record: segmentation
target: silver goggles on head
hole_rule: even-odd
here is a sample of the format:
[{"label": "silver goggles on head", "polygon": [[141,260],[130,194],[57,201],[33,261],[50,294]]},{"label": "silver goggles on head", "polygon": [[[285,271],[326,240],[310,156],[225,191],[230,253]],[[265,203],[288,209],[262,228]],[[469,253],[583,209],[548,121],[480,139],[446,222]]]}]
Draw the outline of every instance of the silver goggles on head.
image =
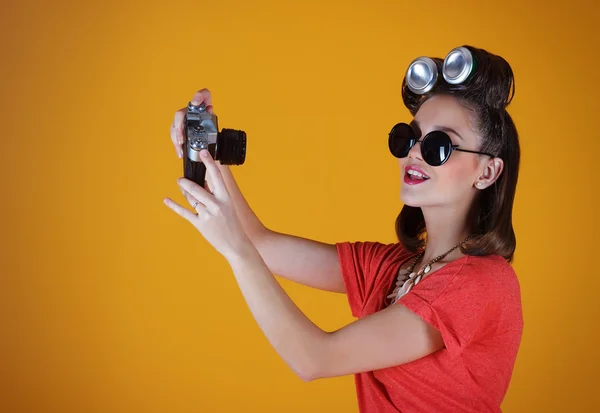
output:
[{"label": "silver goggles on head", "polygon": [[[422,56],[412,61],[407,70],[405,79],[407,87],[415,94],[424,94],[430,91],[438,81],[439,72],[438,66],[434,60],[428,57]],[[442,75],[446,82],[450,84],[461,84],[468,80],[474,72],[476,65],[476,61],[470,50],[465,47],[457,47],[450,51],[445,58],[442,67]]]}]

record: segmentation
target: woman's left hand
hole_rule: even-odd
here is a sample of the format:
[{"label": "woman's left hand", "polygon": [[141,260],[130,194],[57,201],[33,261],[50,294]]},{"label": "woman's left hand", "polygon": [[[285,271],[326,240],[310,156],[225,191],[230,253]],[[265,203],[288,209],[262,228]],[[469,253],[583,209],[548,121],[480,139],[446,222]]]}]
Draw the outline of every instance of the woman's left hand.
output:
[{"label": "woman's left hand", "polygon": [[221,174],[215,162],[207,151],[202,150],[202,160],[206,167],[206,178],[212,193],[192,181],[185,178],[179,178],[178,183],[190,204],[196,204],[194,208],[197,214],[190,211],[169,198],[163,199],[166,205],[197,228],[207,241],[228,260],[239,255],[252,244],[249,238],[246,234],[236,213],[231,199]]}]

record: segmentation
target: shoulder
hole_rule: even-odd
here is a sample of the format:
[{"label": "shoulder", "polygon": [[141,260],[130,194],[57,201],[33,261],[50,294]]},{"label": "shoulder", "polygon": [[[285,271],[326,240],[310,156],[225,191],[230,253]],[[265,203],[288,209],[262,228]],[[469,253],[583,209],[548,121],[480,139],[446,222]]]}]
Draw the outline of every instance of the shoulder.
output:
[{"label": "shoulder", "polygon": [[480,256],[475,256],[469,255],[464,257],[463,265],[457,273],[457,277],[460,277],[462,281],[476,284],[485,287],[492,287],[507,286],[513,288],[518,286],[518,280],[515,271],[511,264],[506,261],[503,257],[498,255]]},{"label": "shoulder", "polygon": [[412,254],[399,243],[384,243],[376,241],[348,241],[336,243],[336,247],[339,254],[346,257],[352,256],[360,260],[369,259],[375,259],[383,261],[393,260]]},{"label": "shoulder", "polygon": [[520,285],[515,271],[511,264],[506,261],[502,256],[496,255],[488,256],[467,256],[463,257],[463,262],[456,272],[454,277],[451,282],[454,288],[459,290],[471,299],[481,301],[493,306],[503,305],[510,305],[511,302],[517,305],[520,303]]}]

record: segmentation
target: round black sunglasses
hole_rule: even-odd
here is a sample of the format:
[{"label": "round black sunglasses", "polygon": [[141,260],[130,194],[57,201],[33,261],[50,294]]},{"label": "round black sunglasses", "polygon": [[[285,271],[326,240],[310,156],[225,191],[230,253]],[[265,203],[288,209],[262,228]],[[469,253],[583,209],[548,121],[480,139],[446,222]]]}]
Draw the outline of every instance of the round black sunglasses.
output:
[{"label": "round black sunglasses", "polygon": [[405,123],[398,123],[392,129],[389,134],[388,144],[391,154],[397,158],[402,158],[406,157],[411,149],[416,143],[420,142],[422,155],[426,163],[432,166],[441,166],[448,160],[453,150],[486,155],[493,157],[495,156],[490,153],[459,149],[459,145],[454,145],[446,132],[442,131],[433,131],[424,136],[422,140],[417,139],[411,126]]}]

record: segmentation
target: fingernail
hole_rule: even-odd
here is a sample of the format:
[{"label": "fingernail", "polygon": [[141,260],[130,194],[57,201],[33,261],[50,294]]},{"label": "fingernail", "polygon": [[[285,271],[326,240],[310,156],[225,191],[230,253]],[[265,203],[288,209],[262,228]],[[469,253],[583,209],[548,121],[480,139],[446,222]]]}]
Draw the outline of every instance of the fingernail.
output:
[{"label": "fingernail", "polygon": [[209,151],[205,149],[204,148],[201,152],[202,156],[207,157],[209,156]]},{"label": "fingernail", "polygon": [[195,106],[199,104],[199,101],[195,99],[194,100],[193,99],[191,103],[193,103],[191,104]]}]

